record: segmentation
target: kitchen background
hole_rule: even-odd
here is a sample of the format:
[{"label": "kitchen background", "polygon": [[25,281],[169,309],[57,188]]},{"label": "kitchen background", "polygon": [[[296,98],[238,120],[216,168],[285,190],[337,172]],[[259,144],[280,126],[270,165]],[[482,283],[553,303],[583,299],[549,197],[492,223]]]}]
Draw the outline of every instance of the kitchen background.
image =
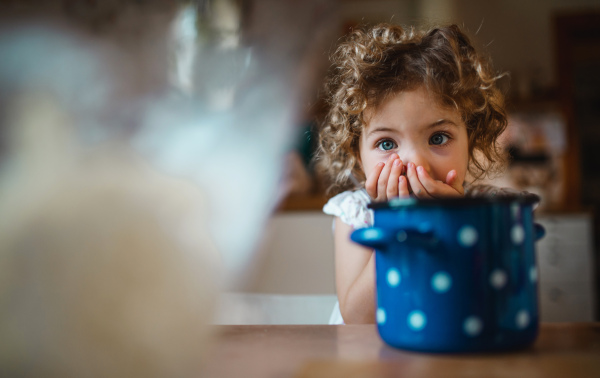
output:
[{"label": "kitchen background", "polygon": [[[36,17],[66,20],[92,36],[101,36],[116,43],[121,55],[117,95],[111,102],[126,102],[143,94],[151,97],[169,87],[182,96],[192,94],[212,111],[232,109],[232,104],[251,93],[264,94],[263,87],[254,87],[275,71],[287,86],[294,87],[291,140],[286,146],[285,169],[276,194],[268,198],[278,203],[254,252],[232,262],[235,272],[242,272],[224,299],[224,309],[218,322],[310,321],[326,323],[335,295],[331,217],[322,214],[321,208],[327,199],[310,163],[316,140],[314,125],[321,108],[317,97],[336,41],[351,28],[385,21],[410,25],[458,23],[471,35],[476,45],[489,54],[497,70],[511,74],[501,82],[507,94],[510,123],[503,140],[511,160],[505,175],[490,179],[492,183],[535,192],[543,197],[536,214],[549,233],[538,245],[538,253],[542,320],[571,321],[599,319],[600,263],[597,216],[600,203],[600,118],[600,0],[479,1],[475,0],[350,0],[152,0],[142,1],[8,0],[0,3],[0,27],[16,21],[28,4],[37,10]],[[126,112],[118,115],[118,122],[135,124],[139,121]],[[5,134],[0,137],[0,160],[7,152]],[[226,249],[239,247],[228,243],[236,238],[223,236]],[[280,167],[271,161],[266,170],[275,172]],[[256,240],[246,234],[243,239],[251,246]],[[0,108],[6,105],[8,96],[1,95]],[[272,176],[257,177],[256,182],[267,182]],[[259,236],[255,228],[239,228]],[[246,172],[265,173],[258,169],[241,170]],[[272,106],[286,108],[287,101]],[[260,212],[269,207],[261,202]],[[218,141],[235,145],[234,140]],[[284,139],[283,133],[273,144]],[[237,204],[235,196],[228,201]]]}]

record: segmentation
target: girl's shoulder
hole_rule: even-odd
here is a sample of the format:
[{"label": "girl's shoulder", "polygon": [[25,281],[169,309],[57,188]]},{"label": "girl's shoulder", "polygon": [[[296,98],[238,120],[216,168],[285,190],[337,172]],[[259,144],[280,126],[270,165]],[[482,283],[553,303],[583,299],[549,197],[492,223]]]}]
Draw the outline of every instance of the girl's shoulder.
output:
[{"label": "girl's shoulder", "polygon": [[327,202],[323,208],[323,212],[326,214],[338,217],[345,223],[355,228],[367,227],[373,224],[373,212],[367,206],[371,201],[369,196],[364,189],[359,190],[351,190],[343,192],[333,197]]}]

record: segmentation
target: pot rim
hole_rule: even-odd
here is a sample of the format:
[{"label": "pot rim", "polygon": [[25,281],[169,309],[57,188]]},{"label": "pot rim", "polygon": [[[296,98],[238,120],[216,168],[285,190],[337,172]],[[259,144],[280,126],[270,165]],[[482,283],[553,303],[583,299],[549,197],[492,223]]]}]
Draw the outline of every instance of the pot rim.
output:
[{"label": "pot rim", "polygon": [[405,198],[395,198],[385,202],[375,202],[368,204],[368,208],[376,210],[383,209],[392,209],[410,207],[450,206],[455,207],[478,205],[503,204],[509,204],[516,203],[520,205],[532,205],[536,204],[541,200],[538,195],[531,193],[527,193],[527,195],[505,195],[494,197],[454,197],[430,199],[418,199],[413,197]]}]

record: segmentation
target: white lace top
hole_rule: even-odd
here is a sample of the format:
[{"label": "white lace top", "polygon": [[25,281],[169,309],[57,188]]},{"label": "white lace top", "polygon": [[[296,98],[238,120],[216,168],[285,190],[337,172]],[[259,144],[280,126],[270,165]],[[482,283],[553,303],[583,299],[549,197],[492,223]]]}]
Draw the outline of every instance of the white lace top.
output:
[{"label": "white lace top", "polygon": [[356,229],[371,226],[374,218],[373,211],[367,208],[367,205],[372,201],[364,188],[363,190],[350,191],[346,191],[335,196],[330,199],[323,208],[323,212],[326,214],[338,217],[345,223]]}]

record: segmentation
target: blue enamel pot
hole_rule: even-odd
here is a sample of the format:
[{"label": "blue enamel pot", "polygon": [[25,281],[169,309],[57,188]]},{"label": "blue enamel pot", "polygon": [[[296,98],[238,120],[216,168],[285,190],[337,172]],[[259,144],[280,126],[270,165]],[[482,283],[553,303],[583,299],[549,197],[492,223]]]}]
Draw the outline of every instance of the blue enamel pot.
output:
[{"label": "blue enamel pot", "polygon": [[518,349],[531,345],[537,336],[539,321],[537,289],[537,270],[535,258],[535,242],[544,236],[544,227],[534,223],[533,207],[539,198],[533,197],[467,198],[422,201],[411,198],[369,205],[374,211],[374,227],[355,230],[350,236],[354,242],[375,249],[377,304],[376,317],[379,334],[386,343],[397,348],[429,352],[485,352]]}]

